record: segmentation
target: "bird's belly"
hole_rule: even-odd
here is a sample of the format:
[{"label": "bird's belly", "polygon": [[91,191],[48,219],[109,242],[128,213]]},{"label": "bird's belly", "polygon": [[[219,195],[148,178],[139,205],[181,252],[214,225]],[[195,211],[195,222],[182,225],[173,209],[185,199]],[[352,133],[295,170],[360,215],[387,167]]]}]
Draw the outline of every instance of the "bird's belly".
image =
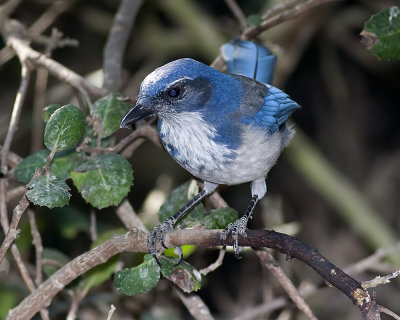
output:
[{"label": "bird's belly", "polygon": [[258,132],[253,129],[251,130],[245,130],[242,136],[242,145],[237,149],[232,157],[224,162],[215,161],[203,167],[202,170],[192,170],[189,165],[184,167],[195,176],[207,181],[215,183],[233,185],[256,180],[256,179],[265,178],[271,168],[276,162],[282,150],[285,147],[284,142],[288,134],[293,134],[287,130],[278,132],[272,135],[267,136],[262,132]]}]

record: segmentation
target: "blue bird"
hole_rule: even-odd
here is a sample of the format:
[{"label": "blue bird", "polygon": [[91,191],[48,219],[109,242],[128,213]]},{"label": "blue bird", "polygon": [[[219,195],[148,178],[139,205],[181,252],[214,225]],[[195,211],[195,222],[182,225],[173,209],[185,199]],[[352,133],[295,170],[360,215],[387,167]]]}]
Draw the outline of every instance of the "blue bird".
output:
[{"label": "blue bird", "polygon": [[[234,241],[233,245],[235,256],[239,258],[238,235],[246,237],[246,227],[258,201],[265,196],[267,189],[265,181],[268,172],[276,162],[283,148],[287,146],[295,131],[286,125],[289,115],[300,106],[290,99],[287,94],[272,86],[241,75],[225,74],[193,59],[183,58],[169,63],[157,69],[148,75],[141,84],[136,106],[122,119],[121,127],[128,127],[137,121],[149,116],[158,116],[158,128],[160,139],[167,152],[185,169],[198,178],[204,180],[204,187],[198,194],[176,213],[153,229],[148,238],[148,249],[158,263],[156,246],[159,242],[165,247],[164,240],[165,234],[173,229],[174,225],[201,200],[215,191],[219,184],[233,185],[250,182],[252,199],[244,215],[234,223],[228,225],[221,235],[222,244],[231,232]],[[182,249],[178,247],[176,251],[182,260]]]}]

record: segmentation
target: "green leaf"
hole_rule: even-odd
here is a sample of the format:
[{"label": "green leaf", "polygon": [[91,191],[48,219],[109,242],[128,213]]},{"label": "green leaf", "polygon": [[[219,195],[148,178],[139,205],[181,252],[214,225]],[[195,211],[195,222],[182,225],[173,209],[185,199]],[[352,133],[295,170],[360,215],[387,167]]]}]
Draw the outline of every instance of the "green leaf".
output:
[{"label": "green leaf", "polygon": [[[85,155],[83,152],[79,153],[74,151],[65,152],[57,153],[52,162],[50,168],[50,172],[54,174],[58,179],[64,180],[70,178],[70,172],[84,162]],[[34,174],[36,168],[42,168],[46,164],[46,160],[49,154],[50,154],[49,150],[44,149],[37,152],[27,157],[21,162],[18,165],[15,170],[15,175],[18,180],[24,183],[28,183],[32,178]]]},{"label": "green leaf", "polygon": [[201,288],[201,275],[199,271],[187,262],[183,261],[177,267],[176,264],[179,260],[171,257],[161,256],[160,261],[162,266],[161,271],[164,277],[170,280],[184,291],[189,293],[197,290]]},{"label": "green leaf", "polygon": [[76,168],[82,164],[86,160],[85,153],[83,152],[70,151],[66,152],[57,153],[52,162],[50,166],[50,172],[60,179],[63,180],[70,178],[70,173]]},{"label": "green leaf", "polygon": [[381,58],[389,60],[400,58],[400,9],[397,5],[392,7],[385,9],[374,15],[364,24],[364,29],[361,33],[362,37],[362,41],[368,51],[373,54]]},{"label": "green leaf", "polygon": [[114,277],[114,284],[118,291],[128,296],[137,295],[148,292],[149,291],[156,286],[160,278],[160,269],[159,267],[151,255],[147,254],[144,258],[144,262],[136,267],[128,269],[124,269],[116,273]]},{"label": "green leaf", "polygon": [[120,124],[123,118],[128,111],[132,108],[130,104],[126,101],[127,99],[125,95],[119,94],[114,94],[102,98],[98,100],[94,103],[92,111],[92,115],[96,116],[100,121],[102,125],[102,138],[110,136],[116,131],[120,128]]},{"label": "green leaf", "polygon": [[117,266],[119,259],[120,254],[117,254],[104,263],[93,268],[86,273],[83,278],[83,291],[87,291],[91,288],[99,285],[109,279]]},{"label": "green leaf", "polygon": [[36,168],[41,168],[46,164],[46,160],[50,152],[47,150],[41,150],[27,157],[23,160],[23,161],[19,163],[15,170],[15,177],[20,181],[24,183],[28,183],[32,178],[34,174]]},{"label": "green leaf", "polygon": [[[174,214],[200,191],[195,180],[190,180],[173,190],[169,197],[166,200],[161,207],[158,213],[159,218],[160,222],[165,220]],[[198,220],[202,218],[206,212],[203,205],[200,202],[195,208],[191,210],[189,215],[188,215],[179,222],[180,225],[184,224],[186,227],[195,225],[199,224]]]},{"label": "green leaf", "polygon": [[48,277],[49,277],[53,274],[60,268],[66,264],[70,261],[69,257],[62,252],[58,250],[53,248],[49,248],[45,247],[43,250],[43,253],[42,258],[52,260],[59,264],[59,267],[47,265],[43,265],[43,273]]},{"label": "green leaf", "polygon": [[208,215],[204,216],[200,221],[201,224],[207,229],[223,229],[230,223],[231,223],[235,222],[238,218],[238,213],[235,209],[228,207],[224,208],[221,208],[213,210],[210,211]]},{"label": "green leaf", "polygon": [[117,154],[107,154],[103,155],[97,155],[74,170],[71,174],[72,181],[84,199],[95,207],[101,209],[113,205],[118,205],[121,201],[128,193],[133,182],[133,178],[132,169],[128,161],[123,157]]},{"label": "green leaf", "polygon": [[47,123],[49,120],[51,116],[55,111],[61,107],[61,105],[59,104],[51,104],[42,109],[42,113],[44,122]]},{"label": "green leaf", "polygon": [[27,186],[29,190],[26,193],[27,198],[36,205],[50,207],[48,208],[61,207],[69,203],[70,193],[68,192],[70,189],[68,185],[62,180],[58,179],[52,174],[41,176],[31,181]]},{"label": "green leaf", "polygon": [[248,21],[251,26],[255,27],[261,24],[262,20],[263,22],[261,15],[257,14],[251,14],[253,15],[249,15],[247,18]]},{"label": "green leaf", "polygon": [[82,111],[72,104],[69,104],[57,109],[51,116],[45,128],[44,139],[44,143],[47,148],[51,150],[60,151],[70,148],[80,142],[84,136],[86,124],[85,121],[85,117]]}]

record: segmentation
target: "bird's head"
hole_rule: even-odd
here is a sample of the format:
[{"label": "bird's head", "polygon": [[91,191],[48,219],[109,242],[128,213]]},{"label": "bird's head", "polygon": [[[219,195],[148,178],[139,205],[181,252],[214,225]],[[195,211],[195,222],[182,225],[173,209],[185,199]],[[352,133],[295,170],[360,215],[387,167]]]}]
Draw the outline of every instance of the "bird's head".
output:
[{"label": "bird's head", "polygon": [[164,118],[172,117],[182,112],[200,112],[206,108],[213,95],[216,86],[220,83],[227,82],[226,75],[202,63],[192,59],[186,58],[173,61],[155,70],[147,76],[141,84],[136,105],[122,120],[121,127],[126,127],[143,118],[154,115]]}]

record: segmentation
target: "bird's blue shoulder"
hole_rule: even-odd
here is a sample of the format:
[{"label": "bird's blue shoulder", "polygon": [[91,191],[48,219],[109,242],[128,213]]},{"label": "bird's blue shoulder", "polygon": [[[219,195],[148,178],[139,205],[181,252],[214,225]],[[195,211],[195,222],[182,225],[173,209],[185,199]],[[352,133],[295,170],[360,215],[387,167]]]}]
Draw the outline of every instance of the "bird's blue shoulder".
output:
[{"label": "bird's blue shoulder", "polygon": [[[258,83],[261,85],[266,86],[265,95],[262,104],[259,103],[257,112],[252,111],[248,116],[243,117],[243,124],[259,127],[263,129],[268,129],[272,134],[278,131],[281,127],[288,119],[293,112],[300,107],[297,103],[290,99],[287,94],[277,88],[267,84]],[[244,99],[249,95],[254,94],[251,92],[244,92]],[[249,79],[249,80],[253,81],[255,80]],[[244,81],[249,81],[247,80],[241,80]]]}]

